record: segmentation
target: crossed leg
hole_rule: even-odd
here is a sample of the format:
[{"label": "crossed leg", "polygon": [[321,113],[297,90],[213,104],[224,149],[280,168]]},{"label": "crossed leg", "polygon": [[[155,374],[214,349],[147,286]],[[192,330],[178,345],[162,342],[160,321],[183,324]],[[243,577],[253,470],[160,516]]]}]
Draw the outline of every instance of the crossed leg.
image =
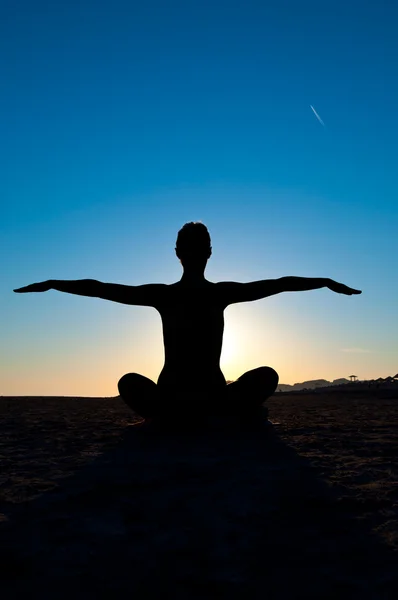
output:
[{"label": "crossed leg", "polygon": [[263,366],[246,372],[235,381],[227,385],[226,390],[226,410],[230,413],[237,414],[246,413],[250,413],[260,408],[263,404],[275,391],[277,387],[279,379],[277,372],[270,367]]},{"label": "crossed leg", "polygon": [[126,404],[136,413],[145,418],[149,418],[154,416],[159,413],[160,397],[159,391],[155,382],[146,377],[136,373],[128,373],[121,378],[118,383],[119,394]]},{"label": "crossed leg", "polygon": [[260,408],[267,398],[275,392],[278,384],[278,375],[275,370],[269,367],[259,367],[243,374],[238,380],[216,391],[209,398],[193,408],[186,404],[186,398],[188,391],[183,394],[169,393],[165,390],[161,390],[152,380],[136,373],[130,373],[123,376],[118,383],[119,393],[128,406],[142,417],[149,418],[165,415],[187,413],[188,410],[191,416],[204,416],[214,414],[253,414]]}]

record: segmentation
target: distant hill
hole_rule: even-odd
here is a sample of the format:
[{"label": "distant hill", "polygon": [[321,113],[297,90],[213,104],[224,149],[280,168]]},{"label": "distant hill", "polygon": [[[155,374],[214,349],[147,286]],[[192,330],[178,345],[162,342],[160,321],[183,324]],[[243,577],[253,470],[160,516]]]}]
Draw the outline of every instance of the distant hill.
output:
[{"label": "distant hill", "polygon": [[298,391],[306,389],[313,389],[346,384],[350,383],[350,380],[343,378],[339,378],[331,382],[325,379],[311,380],[300,383],[296,383],[292,385],[286,384],[278,384],[277,391],[287,392],[292,391]]}]

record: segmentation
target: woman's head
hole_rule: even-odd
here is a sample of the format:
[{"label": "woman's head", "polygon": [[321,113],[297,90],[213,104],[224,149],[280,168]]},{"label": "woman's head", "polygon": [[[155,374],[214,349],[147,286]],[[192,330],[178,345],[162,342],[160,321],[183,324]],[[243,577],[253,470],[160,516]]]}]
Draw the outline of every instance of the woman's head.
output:
[{"label": "woman's head", "polygon": [[182,263],[187,262],[207,261],[212,252],[210,235],[206,226],[200,222],[190,222],[185,224],[178,232],[175,251],[177,256],[181,261]]}]

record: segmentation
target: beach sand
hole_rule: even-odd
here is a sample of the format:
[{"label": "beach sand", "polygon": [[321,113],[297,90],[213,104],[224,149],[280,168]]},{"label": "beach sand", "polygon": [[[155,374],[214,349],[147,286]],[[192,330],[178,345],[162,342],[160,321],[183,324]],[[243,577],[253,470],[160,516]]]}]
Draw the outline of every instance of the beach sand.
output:
[{"label": "beach sand", "polygon": [[153,432],[138,424],[140,420],[117,398],[0,398],[0,593],[6,600],[25,594],[48,598],[98,599],[130,594],[132,598],[337,598],[386,599],[398,597],[398,399],[372,391],[358,393],[319,393],[276,395],[267,402],[272,425],[251,429],[228,427],[196,432]]}]

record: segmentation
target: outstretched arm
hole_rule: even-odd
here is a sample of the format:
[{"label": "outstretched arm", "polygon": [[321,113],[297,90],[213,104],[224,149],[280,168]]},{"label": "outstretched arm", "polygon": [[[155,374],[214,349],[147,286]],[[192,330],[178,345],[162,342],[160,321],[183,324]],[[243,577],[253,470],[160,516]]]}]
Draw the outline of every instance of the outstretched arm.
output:
[{"label": "outstretched arm", "polygon": [[359,294],[362,292],[327,278],[282,277],[282,278],[270,280],[264,280],[247,283],[224,282],[219,284],[223,296],[227,305],[240,302],[253,301],[283,292],[292,291],[307,291],[326,287],[335,292],[347,295]]},{"label": "outstretched arm", "polygon": [[153,284],[138,286],[131,286],[105,283],[94,280],[87,279],[85,280],[50,280],[43,282],[33,284],[13,290],[18,293],[39,292],[44,292],[52,289],[63,292],[77,295],[101,298],[120,303],[132,305],[155,306],[160,302],[166,286],[163,284]]}]

